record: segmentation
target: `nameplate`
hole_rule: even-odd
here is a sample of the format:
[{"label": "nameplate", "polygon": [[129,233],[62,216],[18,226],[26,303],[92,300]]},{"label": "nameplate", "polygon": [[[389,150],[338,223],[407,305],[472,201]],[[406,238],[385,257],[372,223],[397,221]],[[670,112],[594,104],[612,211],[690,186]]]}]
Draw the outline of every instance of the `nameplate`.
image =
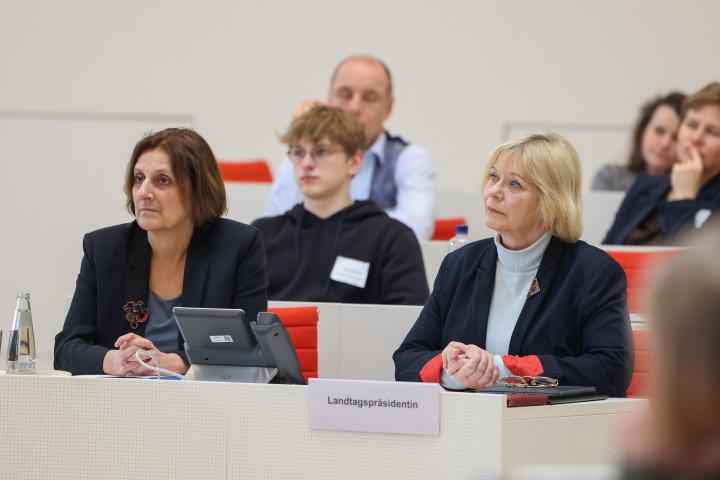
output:
[{"label": "nameplate", "polygon": [[406,382],[390,382],[355,380],[319,379],[314,378],[309,380],[310,428],[320,430],[336,430],[366,432],[435,435],[440,435],[439,406],[439,386],[434,383]]}]

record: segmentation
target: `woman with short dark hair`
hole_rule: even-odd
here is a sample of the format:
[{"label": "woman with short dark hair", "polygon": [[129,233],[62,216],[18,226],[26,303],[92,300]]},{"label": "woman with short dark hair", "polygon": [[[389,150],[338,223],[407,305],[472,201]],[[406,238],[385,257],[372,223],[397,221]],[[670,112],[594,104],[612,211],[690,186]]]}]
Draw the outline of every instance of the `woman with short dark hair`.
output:
[{"label": "woman with short dark hair", "polygon": [[243,308],[250,319],[267,309],[265,256],[260,233],[255,228],[220,217],[226,210],[225,189],[217,163],[210,147],[200,135],[190,129],[171,128],[148,136],[138,142],[128,164],[125,185],[128,210],[137,218],[133,222],[90,232],[83,240],[84,256],[73,299],[62,330],[55,338],[55,368],[78,374],[107,374],[125,376],[140,376],[152,373],[137,361],[135,352],[143,349],[153,354],[160,368],[183,374],[189,367],[172,311],[175,306],[227,308]]}]

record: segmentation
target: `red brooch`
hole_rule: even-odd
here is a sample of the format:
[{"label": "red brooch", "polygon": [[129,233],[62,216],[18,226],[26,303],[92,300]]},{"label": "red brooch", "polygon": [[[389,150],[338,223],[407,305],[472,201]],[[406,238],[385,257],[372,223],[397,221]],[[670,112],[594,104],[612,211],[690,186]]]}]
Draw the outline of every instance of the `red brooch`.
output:
[{"label": "red brooch", "polygon": [[144,302],[140,301],[136,302],[130,301],[123,307],[125,312],[125,319],[129,322],[132,329],[137,329],[138,325],[146,321],[149,315],[149,311]]}]

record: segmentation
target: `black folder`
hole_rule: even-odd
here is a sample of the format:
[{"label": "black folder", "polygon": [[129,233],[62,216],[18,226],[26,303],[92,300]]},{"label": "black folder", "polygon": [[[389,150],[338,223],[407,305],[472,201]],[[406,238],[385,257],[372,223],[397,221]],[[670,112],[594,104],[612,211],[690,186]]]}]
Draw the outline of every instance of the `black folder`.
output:
[{"label": "black folder", "polygon": [[473,393],[529,395],[540,395],[548,397],[548,404],[557,404],[601,400],[608,398],[608,395],[595,395],[596,390],[593,386],[566,386],[544,387],[526,387],[497,385],[486,389],[470,390]]}]

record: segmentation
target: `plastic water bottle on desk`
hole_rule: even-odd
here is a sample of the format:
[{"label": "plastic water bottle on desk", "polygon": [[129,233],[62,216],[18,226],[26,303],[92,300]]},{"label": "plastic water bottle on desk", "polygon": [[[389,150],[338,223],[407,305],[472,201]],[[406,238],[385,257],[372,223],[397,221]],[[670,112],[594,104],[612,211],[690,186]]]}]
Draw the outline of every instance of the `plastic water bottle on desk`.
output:
[{"label": "plastic water bottle on desk", "polygon": [[455,231],[456,235],[449,240],[448,245],[448,253],[452,252],[458,249],[471,241],[468,235],[468,225],[457,225]]},{"label": "plastic water bottle on desk", "polygon": [[35,371],[35,366],[36,356],[34,334],[30,303],[30,293],[18,293],[15,312],[15,316],[9,336],[7,352],[7,371]]}]

